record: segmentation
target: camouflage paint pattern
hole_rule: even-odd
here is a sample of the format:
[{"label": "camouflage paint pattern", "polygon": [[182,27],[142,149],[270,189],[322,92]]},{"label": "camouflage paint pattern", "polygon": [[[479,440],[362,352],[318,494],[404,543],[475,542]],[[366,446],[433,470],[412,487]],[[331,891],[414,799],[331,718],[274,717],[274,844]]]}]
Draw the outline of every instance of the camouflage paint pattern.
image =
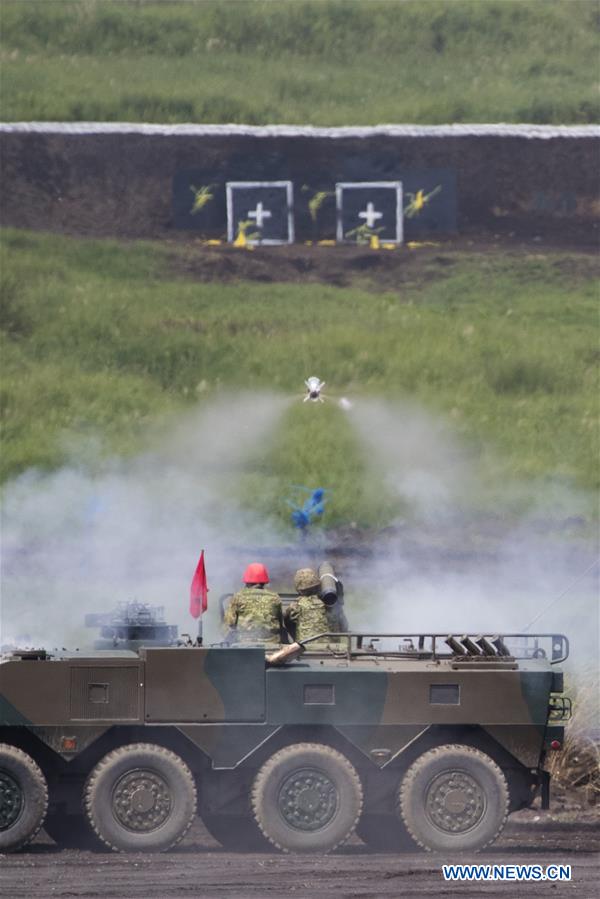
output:
[{"label": "camouflage paint pattern", "polygon": [[[138,657],[88,657],[24,660],[13,658],[0,662],[0,741],[10,742],[11,728],[27,728],[64,757],[74,757],[61,751],[61,739],[76,736],[78,752],[111,727],[118,740],[119,725],[175,728],[210,757],[213,767],[233,767],[250,755],[276,732],[287,727],[331,727],[360,750],[377,767],[384,767],[431,727],[481,728],[529,770],[537,766],[548,739],[548,705],[553,688],[560,685],[560,674],[544,659],[531,659],[510,665],[477,660],[459,666],[452,657],[432,660],[409,659],[369,653],[357,656],[308,654],[282,668],[266,668],[264,649],[245,647],[217,648],[183,647],[143,649]],[[552,722],[552,738],[561,740],[562,728]]]}]

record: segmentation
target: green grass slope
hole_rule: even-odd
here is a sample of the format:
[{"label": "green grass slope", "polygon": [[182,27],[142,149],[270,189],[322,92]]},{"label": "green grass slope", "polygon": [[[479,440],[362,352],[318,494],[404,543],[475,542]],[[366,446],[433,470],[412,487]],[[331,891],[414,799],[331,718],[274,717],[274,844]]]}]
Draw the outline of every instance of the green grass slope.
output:
[{"label": "green grass slope", "polygon": [[583,123],[599,121],[598,37],[600,14],[597,4],[583,0],[478,0],[381,2],[373,0],[307,2],[283,0],[205,0],[201,2],[108,2],[104,0],[4,0],[0,6],[3,120],[76,120],[263,124],[370,125],[385,122],[443,123],[450,122],[490,122]]},{"label": "green grass slope", "polygon": [[[506,477],[542,478],[545,482],[590,489],[598,486],[597,374],[598,368],[596,261],[582,254],[495,255],[458,252],[425,284],[409,283],[390,294],[315,284],[199,283],[177,274],[177,258],[190,248],[147,243],[125,245],[6,230],[2,237],[1,341],[3,431],[0,475],[4,481],[32,466],[52,469],[74,454],[85,461],[85,446],[100,440],[106,453],[131,453],[143,447],[149,426],[214,394],[219,389],[272,389],[300,398],[305,375],[319,373],[335,392],[357,396],[409,397],[445,417],[467,442],[482,476],[501,490]],[[356,485],[370,466],[341,412],[332,404],[309,408],[293,401],[272,447],[248,467],[246,489],[250,492],[254,478],[269,478],[271,497],[281,493],[282,485],[322,482],[336,486],[336,520],[358,519],[362,524],[384,523],[394,511],[381,483],[370,482],[356,501]]]}]

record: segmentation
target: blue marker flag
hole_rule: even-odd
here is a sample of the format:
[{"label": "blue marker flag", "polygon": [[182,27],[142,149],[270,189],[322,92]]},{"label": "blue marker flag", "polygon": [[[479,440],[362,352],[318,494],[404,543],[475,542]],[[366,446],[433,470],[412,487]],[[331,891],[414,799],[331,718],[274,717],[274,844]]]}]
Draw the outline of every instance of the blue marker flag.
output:
[{"label": "blue marker flag", "polygon": [[314,519],[323,515],[325,505],[327,501],[325,488],[320,487],[313,489],[297,485],[294,489],[309,494],[303,503],[295,502],[291,500],[287,500],[288,505],[292,508],[291,521],[297,529],[304,530],[311,524]]}]

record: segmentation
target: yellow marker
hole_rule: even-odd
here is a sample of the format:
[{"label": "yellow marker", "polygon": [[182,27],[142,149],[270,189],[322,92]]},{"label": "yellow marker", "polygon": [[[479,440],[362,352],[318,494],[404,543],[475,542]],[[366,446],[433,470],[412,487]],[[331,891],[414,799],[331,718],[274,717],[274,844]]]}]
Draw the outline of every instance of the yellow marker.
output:
[{"label": "yellow marker", "polygon": [[208,246],[217,246],[222,244],[222,241],[218,239],[209,239],[204,243]]},{"label": "yellow marker", "polygon": [[234,247],[250,249],[254,249],[254,247],[249,245],[249,241],[253,241],[258,240],[260,236],[260,232],[254,232],[247,234],[248,229],[252,223],[250,220],[238,221],[238,233],[233,243]]},{"label": "yellow marker", "polygon": [[382,247],[387,250],[393,250],[397,248],[397,245],[393,243],[389,243],[384,243],[383,242]]},{"label": "yellow marker", "polygon": [[409,202],[404,208],[404,214],[406,218],[411,218],[419,214],[423,209],[431,200],[435,196],[442,190],[442,185],[437,185],[432,191],[426,194],[423,189],[419,189],[414,193],[408,192],[405,197]]},{"label": "yellow marker", "polygon": [[317,214],[321,206],[327,197],[334,196],[334,193],[330,191],[321,191],[316,193],[308,203],[309,213],[312,219],[315,223],[317,220]]},{"label": "yellow marker", "polygon": [[374,234],[375,235],[371,235],[369,245],[371,249],[380,249],[380,241],[378,235]]},{"label": "yellow marker", "polygon": [[210,201],[215,197],[211,192],[211,185],[198,188],[191,184],[190,189],[193,194],[194,198],[193,206],[191,210],[192,215],[198,212]]},{"label": "yellow marker", "polygon": [[327,239],[328,240],[321,240],[317,242],[319,246],[334,246],[336,245],[336,241]]}]

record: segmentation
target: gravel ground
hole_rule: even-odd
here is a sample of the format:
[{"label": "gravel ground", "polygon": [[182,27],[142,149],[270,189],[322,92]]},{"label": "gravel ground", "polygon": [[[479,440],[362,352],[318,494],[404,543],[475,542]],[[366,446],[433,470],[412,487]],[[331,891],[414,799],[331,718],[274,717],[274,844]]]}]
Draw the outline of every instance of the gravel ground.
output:
[{"label": "gravel ground", "polygon": [[[103,897],[107,899],[167,899],[185,897],[240,899],[290,894],[296,899],[323,897],[374,899],[378,897],[454,896],[474,896],[535,897],[564,895],[589,899],[597,894],[600,852],[600,828],[594,811],[559,816],[526,811],[512,817],[501,838],[484,853],[458,859],[423,853],[374,853],[356,839],[332,855],[295,857],[277,854],[236,854],[221,849],[198,822],[182,844],[168,854],[118,854],[101,851],[61,850],[43,832],[28,849],[13,855],[0,856],[0,895],[12,899],[58,897]],[[531,882],[517,886],[514,882],[467,883],[444,883],[441,871],[442,863],[449,863],[572,865],[572,881],[557,883]]]}]

